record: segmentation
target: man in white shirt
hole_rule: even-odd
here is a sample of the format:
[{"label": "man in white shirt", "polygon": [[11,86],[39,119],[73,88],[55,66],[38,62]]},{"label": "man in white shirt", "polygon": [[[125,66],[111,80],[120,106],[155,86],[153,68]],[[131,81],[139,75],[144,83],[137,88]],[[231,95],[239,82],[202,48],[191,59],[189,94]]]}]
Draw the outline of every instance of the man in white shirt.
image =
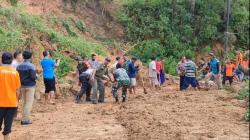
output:
[{"label": "man in white shirt", "polygon": [[158,88],[159,83],[157,78],[156,63],[156,59],[157,58],[153,57],[150,59],[152,60],[149,65],[149,69],[148,73],[149,73],[150,84],[154,90],[157,86]]},{"label": "man in white shirt", "polygon": [[23,62],[23,58],[22,53],[21,51],[16,51],[14,54],[14,60],[12,62],[11,67],[15,69]]}]

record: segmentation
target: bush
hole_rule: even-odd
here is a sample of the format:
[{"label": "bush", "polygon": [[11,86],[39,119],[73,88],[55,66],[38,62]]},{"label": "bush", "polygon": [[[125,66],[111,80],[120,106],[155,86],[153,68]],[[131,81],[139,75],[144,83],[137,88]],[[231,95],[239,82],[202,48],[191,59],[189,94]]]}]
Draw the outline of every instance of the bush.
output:
[{"label": "bush", "polygon": [[85,23],[80,20],[79,19],[76,23],[76,27],[82,32],[83,32],[83,33],[87,31],[87,29]]},{"label": "bush", "polygon": [[244,116],[245,119],[248,123],[250,119],[249,109],[248,109]]},{"label": "bush", "polygon": [[72,25],[72,23],[68,20],[64,20],[62,25],[64,26],[70,36],[77,37],[77,35],[74,31]]},{"label": "bush", "polygon": [[241,100],[248,99],[249,97],[249,82],[247,82],[245,87],[242,88],[239,92],[237,96],[237,98]]},{"label": "bush", "polygon": [[[101,45],[94,43],[89,42],[79,37],[77,37],[76,33],[71,33],[71,36],[66,36],[49,27],[42,19],[40,16],[35,16],[20,12],[17,8],[16,8],[10,7],[12,8],[0,8],[0,16],[3,16],[7,18],[6,21],[6,25],[3,26],[6,28],[0,28],[0,49],[4,50],[14,48],[18,46],[23,46],[25,42],[23,38],[23,33],[30,33],[36,31],[46,34],[49,36],[51,43],[55,43],[62,47],[63,48],[69,48],[75,50],[77,53],[86,55],[87,56],[92,52],[96,52],[96,53],[101,55],[105,55],[104,49],[103,49]],[[65,27],[69,28],[69,32],[74,32],[72,29],[72,23],[69,19],[65,22]]]},{"label": "bush", "polygon": [[17,6],[18,0],[10,0],[11,5],[13,6]]},{"label": "bush", "polygon": [[[118,12],[117,19],[124,27],[127,38],[127,41],[130,41],[134,43],[141,42],[138,46],[143,46],[143,53],[136,47],[132,54],[142,58],[144,62],[148,61],[150,51],[154,49],[158,51],[161,47],[160,56],[162,51],[164,58],[169,59],[169,56],[173,56],[170,59],[176,62],[181,56],[186,55],[195,56],[196,51],[202,49],[198,46],[211,45],[213,41],[223,41],[225,28],[224,26],[225,22],[223,18],[224,14],[225,1],[196,1],[194,13],[191,12],[190,7],[190,1],[180,0],[176,2],[176,7],[174,10],[172,1],[154,0],[127,0],[123,2],[123,8]],[[229,43],[235,43],[235,37],[237,41],[235,45],[238,47],[245,48],[249,45],[249,11],[249,7],[246,0],[239,0],[239,2],[233,2],[232,18],[230,24],[230,32],[240,33],[229,37]],[[166,71],[173,71],[168,66]],[[157,39],[156,44],[150,44],[149,42],[155,42]],[[146,41],[150,45],[145,45]],[[205,49],[201,51],[207,51]],[[157,47],[151,45],[156,45]],[[174,63],[170,65],[174,65]]]},{"label": "bush", "polygon": [[154,56],[158,58],[162,58],[164,55],[164,50],[160,45],[159,41],[155,40],[153,41],[143,41],[135,46],[135,50],[134,48],[130,53],[135,56],[139,58],[143,63],[147,63],[151,60],[152,56]]},{"label": "bush", "polygon": [[171,56],[169,58],[165,58],[164,62],[166,63],[164,63],[165,69],[165,70],[168,74],[173,75],[177,75],[177,72],[176,67],[178,62]]},{"label": "bush", "polygon": [[73,70],[72,61],[72,60],[67,57],[66,57],[60,53],[56,53],[55,56],[56,59],[60,59],[61,61],[59,67],[56,71],[56,73],[59,78],[60,80],[60,78],[65,76],[69,72]]}]

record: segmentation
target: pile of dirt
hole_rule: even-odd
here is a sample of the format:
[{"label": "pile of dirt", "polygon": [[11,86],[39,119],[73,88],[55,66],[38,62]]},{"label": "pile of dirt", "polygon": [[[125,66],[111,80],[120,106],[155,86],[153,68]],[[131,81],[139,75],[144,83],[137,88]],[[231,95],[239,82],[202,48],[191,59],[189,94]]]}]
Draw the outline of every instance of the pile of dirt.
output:
[{"label": "pile of dirt", "polygon": [[[29,13],[33,15],[41,15],[50,17],[54,16],[60,18],[70,18],[84,21],[87,27],[93,35],[88,34],[87,32],[86,36],[98,36],[106,38],[120,39],[124,38],[123,27],[115,22],[114,18],[115,14],[119,7],[111,0],[93,0],[89,1],[81,0],[52,0],[54,1],[48,0],[23,0],[19,2],[24,6],[24,10]],[[3,6],[9,6],[6,0],[4,0],[0,5]]]}]

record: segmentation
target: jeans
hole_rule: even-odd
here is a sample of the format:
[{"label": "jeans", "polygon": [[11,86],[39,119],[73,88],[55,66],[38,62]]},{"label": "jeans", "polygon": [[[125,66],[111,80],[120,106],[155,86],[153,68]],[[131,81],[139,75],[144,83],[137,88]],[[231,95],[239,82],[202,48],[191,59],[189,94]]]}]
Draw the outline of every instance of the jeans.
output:
[{"label": "jeans", "polygon": [[198,87],[197,86],[197,81],[195,77],[185,77],[184,80],[184,89],[186,90],[189,86],[190,85],[194,88]]},{"label": "jeans", "polygon": [[31,87],[29,88],[21,88],[21,91],[23,103],[22,119],[22,121],[29,121],[30,119],[30,114],[33,104],[35,93],[35,87]]},{"label": "jeans", "polygon": [[81,90],[79,94],[77,95],[76,100],[80,101],[79,100],[83,97],[82,96],[86,94],[86,100],[91,97],[90,96],[91,87],[89,77],[85,76],[81,77],[83,78],[81,82],[82,82],[81,85]]},{"label": "jeans", "polygon": [[185,76],[180,76],[180,90],[184,90],[185,89],[184,84],[184,82]]},{"label": "jeans", "polygon": [[7,134],[11,133],[12,123],[13,123],[14,115],[16,114],[17,110],[17,108],[15,107],[0,107],[0,132],[2,129],[2,125],[4,121],[4,129],[2,133],[4,135],[9,135]]}]

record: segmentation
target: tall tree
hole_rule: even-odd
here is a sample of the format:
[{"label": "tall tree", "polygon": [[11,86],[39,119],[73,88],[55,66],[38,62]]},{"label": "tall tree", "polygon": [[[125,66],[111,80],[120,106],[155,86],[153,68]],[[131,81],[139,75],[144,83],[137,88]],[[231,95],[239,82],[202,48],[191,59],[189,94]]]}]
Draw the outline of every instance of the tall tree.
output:
[{"label": "tall tree", "polygon": [[173,20],[176,14],[177,2],[177,0],[172,0],[172,20]]},{"label": "tall tree", "polygon": [[194,16],[195,10],[195,8],[196,0],[191,0],[191,10],[192,16]]}]

